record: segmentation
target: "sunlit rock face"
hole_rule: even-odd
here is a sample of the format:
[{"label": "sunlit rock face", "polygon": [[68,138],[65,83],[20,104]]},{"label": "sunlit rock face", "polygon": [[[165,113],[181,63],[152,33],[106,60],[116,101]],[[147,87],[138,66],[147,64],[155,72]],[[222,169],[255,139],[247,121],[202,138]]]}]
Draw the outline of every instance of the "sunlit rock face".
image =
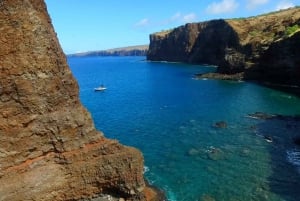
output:
[{"label": "sunlit rock face", "polygon": [[253,17],[225,20],[214,20],[197,23],[191,23],[166,31],[155,33],[150,35],[150,43],[147,58],[148,60],[159,61],[183,62],[197,64],[208,64],[218,66],[217,73],[220,73],[211,77],[219,77],[222,79],[230,79],[230,75],[224,78],[224,74],[231,75],[234,80],[237,76],[232,74],[238,74],[238,79],[262,80],[277,83],[295,85],[300,85],[300,51],[299,47],[300,23],[300,8],[298,7]]},{"label": "sunlit rock face", "polygon": [[45,3],[41,0],[0,0],[0,7],[0,142],[0,200],[6,201],[31,200],[77,200],[95,197],[103,193],[116,195],[131,200],[144,200],[143,158],[140,152],[133,148],[124,146],[113,140],[106,139],[101,132],[95,130],[90,114],[80,103],[78,95],[78,86],[67,64],[65,56],[60,46],[47,12]]}]

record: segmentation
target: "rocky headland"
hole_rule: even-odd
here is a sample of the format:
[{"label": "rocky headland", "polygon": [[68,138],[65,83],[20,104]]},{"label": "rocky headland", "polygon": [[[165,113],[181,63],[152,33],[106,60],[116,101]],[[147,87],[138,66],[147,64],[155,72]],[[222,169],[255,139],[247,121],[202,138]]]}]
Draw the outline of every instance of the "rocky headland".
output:
[{"label": "rocky headland", "polygon": [[106,139],[103,134],[95,129],[91,116],[79,101],[78,92],[78,86],[67,64],[66,58],[60,46],[43,0],[1,0],[0,5],[0,151],[0,201],[21,201],[36,200],[40,201],[79,200],[107,200],[115,197],[119,200],[155,200],[155,191],[146,187],[143,175],[143,157],[140,151],[134,148],[121,145],[115,140]]},{"label": "rocky headland", "polygon": [[182,62],[196,64],[208,64],[218,66],[216,73],[211,73],[207,75],[197,75],[200,77],[223,79],[246,80],[254,80],[261,81],[277,85],[300,86],[300,45],[300,8],[296,7],[254,17],[224,20],[222,19],[196,23],[191,23],[166,31],[155,33],[150,35],[150,42],[147,59],[153,61],[159,61]]},{"label": "rocky headland", "polygon": [[105,50],[93,51],[77,53],[68,55],[68,56],[73,57],[77,57],[96,56],[146,56],[147,54],[148,49],[148,45],[139,45],[135,46],[131,46],[118,48],[109,49]]}]

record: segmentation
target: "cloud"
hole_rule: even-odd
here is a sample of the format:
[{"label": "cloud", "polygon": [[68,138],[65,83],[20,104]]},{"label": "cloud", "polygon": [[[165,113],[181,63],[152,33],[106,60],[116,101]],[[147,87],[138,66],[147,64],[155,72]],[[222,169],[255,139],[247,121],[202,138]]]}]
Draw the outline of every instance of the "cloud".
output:
[{"label": "cloud", "polygon": [[169,24],[176,22],[183,23],[187,23],[196,21],[197,16],[196,15],[195,13],[182,14],[181,12],[178,12],[174,14],[174,15],[167,19],[162,21],[160,24],[166,25]]},{"label": "cloud", "polygon": [[214,2],[208,5],[208,7],[206,9],[207,12],[211,14],[218,14],[227,13],[235,11],[238,7],[238,3],[234,0],[223,0],[220,2]]},{"label": "cloud", "polygon": [[192,13],[185,15],[182,17],[183,22],[187,23],[192,22],[194,22],[195,21],[197,17],[196,14]]},{"label": "cloud", "polygon": [[284,1],[280,1],[277,6],[276,9],[277,10],[285,9],[296,6],[291,2],[286,0],[282,0]]},{"label": "cloud", "polygon": [[182,14],[183,13],[179,12],[176,13],[170,17],[164,20],[159,21],[155,21],[148,18],[146,18],[142,19],[135,23],[134,22],[133,28],[139,30],[143,30],[143,31],[155,28],[155,27],[168,26],[177,26],[179,22],[179,24],[186,23],[190,23],[196,21],[197,16],[196,15],[195,13]]},{"label": "cloud", "polygon": [[264,5],[265,4],[269,2],[269,0],[247,0],[247,5],[245,6],[249,9],[253,9],[257,7],[258,6]]},{"label": "cloud", "polygon": [[143,18],[145,19],[142,19],[133,25],[136,27],[144,27],[149,25],[149,19],[147,18]]},{"label": "cloud", "polygon": [[166,21],[172,21],[170,22],[175,21],[176,21],[181,18],[182,14],[179,12],[178,12],[175,14],[168,20]]}]

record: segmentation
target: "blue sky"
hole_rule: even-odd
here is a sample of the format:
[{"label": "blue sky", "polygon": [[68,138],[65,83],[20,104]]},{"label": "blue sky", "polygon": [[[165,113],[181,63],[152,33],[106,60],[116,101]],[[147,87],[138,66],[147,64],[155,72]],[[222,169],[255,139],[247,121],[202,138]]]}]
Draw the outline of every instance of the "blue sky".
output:
[{"label": "blue sky", "polygon": [[99,50],[136,45],[149,44],[149,34],[160,31],[165,30],[179,26],[189,22],[199,22],[214,19],[225,18],[223,19],[252,16],[289,7],[300,5],[300,0],[197,0],[100,0],[77,0],[67,1],[45,0],[53,24],[63,49],[66,54],[86,51]]}]

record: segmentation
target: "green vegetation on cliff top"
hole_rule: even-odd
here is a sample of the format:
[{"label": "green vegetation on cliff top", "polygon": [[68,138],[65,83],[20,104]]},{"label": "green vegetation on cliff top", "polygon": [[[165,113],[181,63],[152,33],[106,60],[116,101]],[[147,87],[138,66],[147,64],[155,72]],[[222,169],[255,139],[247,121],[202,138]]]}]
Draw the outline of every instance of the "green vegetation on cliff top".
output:
[{"label": "green vegetation on cliff top", "polygon": [[299,31],[300,31],[300,26],[297,24],[293,25],[295,26],[290,26],[286,28],[285,33],[285,35],[289,37],[293,35],[295,33]]}]

